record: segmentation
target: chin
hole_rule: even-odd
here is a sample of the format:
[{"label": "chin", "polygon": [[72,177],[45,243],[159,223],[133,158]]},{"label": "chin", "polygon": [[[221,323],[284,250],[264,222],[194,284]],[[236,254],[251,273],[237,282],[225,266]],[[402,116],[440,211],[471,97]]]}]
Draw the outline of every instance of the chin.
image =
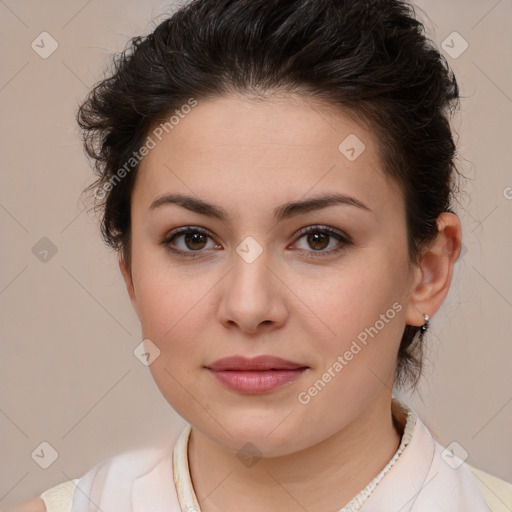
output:
[{"label": "chin", "polygon": [[[222,427],[214,420],[203,418],[198,422],[191,421],[191,425],[211,440],[225,448],[230,450],[238,455],[251,454],[251,450],[255,451],[257,455],[265,457],[273,457],[284,456],[304,448],[301,436],[305,434],[295,425],[285,419],[287,415],[272,413],[262,416],[261,411],[253,414],[247,411],[240,411],[235,414],[223,414],[219,410],[219,417],[223,417]],[[289,420],[295,415],[290,414]]]}]

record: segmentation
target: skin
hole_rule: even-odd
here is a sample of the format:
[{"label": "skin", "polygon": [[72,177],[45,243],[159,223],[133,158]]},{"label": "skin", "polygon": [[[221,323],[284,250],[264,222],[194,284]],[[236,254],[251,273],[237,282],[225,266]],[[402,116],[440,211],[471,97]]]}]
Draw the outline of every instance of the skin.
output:
[{"label": "skin", "polygon": [[[246,512],[266,510],[331,512],[342,507],[377,475],[397,450],[401,435],[392,424],[391,395],[398,348],[405,324],[422,326],[424,312],[432,318],[449,291],[453,268],[461,248],[461,226],[457,216],[446,212],[438,218],[439,235],[415,265],[408,258],[404,202],[399,186],[385,175],[373,134],[345,113],[301,96],[289,95],[255,101],[233,94],[201,101],[152,149],[142,162],[131,200],[132,238],[132,264],[130,269],[120,257],[120,267],[133,306],[140,320],[143,337],[156,345],[161,352],[149,368],[166,401],[193,427],[188,448],[191,478],[203,512],[235,511],[242,505]],[[225,388],[204,367],[220,358],[237,354],[249,357],[265,354],[275,355],[310,367],[296,380],[274,391],[257,395],[240,394]],[[403,307],[308,404],[299,403],[298,393],[308,390],[366,328],[374,325],[397,302]],[[328,193],[346,194],[365,204],[369,210],[345,204],[314,210],[277,222],[272,211],[283,203],[308,199]],[[186,194],[223,208],[229,217],[222,221],[169,203],[150,211],[150,204],[162,194]],[[175,229],[186,226],[204,227],[211,235],[188,243],[182,234],[168,244],[197,257],[192,258],[171,253],[161,241]],[[317,224],[345,233],[352,242],[345,246],[332,236],[319,242],[297,233],[299,229]],[[349,134],[355,134],[367,147],[358,158],[350,162],[337,147]],[[256,240],[263,252],[250,264],[235,251],[248,235]],[[263,457],[249,468],[236,456],[247,441],[255,445]]]}]

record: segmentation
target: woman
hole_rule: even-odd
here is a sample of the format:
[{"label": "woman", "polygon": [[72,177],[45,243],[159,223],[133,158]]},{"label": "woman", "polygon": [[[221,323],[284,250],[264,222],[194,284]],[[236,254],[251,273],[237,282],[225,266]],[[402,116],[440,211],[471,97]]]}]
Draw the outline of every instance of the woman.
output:
[{"label": "woman", "polygon": [[461,223],[451,208],[456,172],[448,114],[458,101],[458,85],[445,60],[426,38],[410,4],[397,0],[196,0],[185,5],[147,37],[133,39],[131,47],[117,59],[114,74],[96,86],[77,113],[88,153],[94,160],[98,179],[89,189],[103,211],[102,232],[105,241],[119,251],[120,268],[145,338],[142,354],[166,400],[190,424],[168,448],[124,453],[101,462],[82,477],[47,491],[22,510],[123,511],[334,511],[487,511],[491,499],[485,480],[507,485],[471,468],[441,446],[413,410],[392,395],[393,385],[414,385],[420,376],[423,336],[446,296],[461,247]]}]

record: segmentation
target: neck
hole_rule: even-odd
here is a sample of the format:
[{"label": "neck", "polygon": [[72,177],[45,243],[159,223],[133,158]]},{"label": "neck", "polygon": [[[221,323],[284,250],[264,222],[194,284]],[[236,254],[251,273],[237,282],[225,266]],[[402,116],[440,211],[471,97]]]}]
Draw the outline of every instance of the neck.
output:
[{"label": "neck", "polygon": [[311,510],[326,512],[342,508],[370,482],[386,465],[399,447],[405,419],[401,417],[393,418],[391,412],[391,396],[389,392],[385,397],[379,396],[375,402],[343,429],[319,443],[304,450],[285,456],[261,459],[257,464],[249,468],[245,467],[233,453],[214,443],[195,429],[190,434],[188,454],[192,483],[202,512],[231,512],[240,509],[240,497],[243,497],[243,511],[280,510],[284,512]]}]

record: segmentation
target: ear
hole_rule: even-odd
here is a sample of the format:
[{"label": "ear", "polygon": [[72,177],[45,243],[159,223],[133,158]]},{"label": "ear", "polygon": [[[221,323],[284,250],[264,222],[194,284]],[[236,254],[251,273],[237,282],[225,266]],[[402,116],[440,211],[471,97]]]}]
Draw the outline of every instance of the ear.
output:
[{"label": "ear", "polygon": [[418,265],[414,272],[410,297],[406,313],[406,324],[420,326],[424,323],[423,315],[427,314],[431,319],[437,311],[448,294],[452,278],[454,265],[460,253],[462,244],[462,232],[460,220],[457,215],[445,211],[437,218],[438,235],[432,244],[422,252]]},{"label": "ear", "polygon": [[132,276],[131,271],[127,266],[124,258],[121,252],[119,254],[119,265],[126,287],[133,307],[138,314],[137,300],[136,298]]}]

